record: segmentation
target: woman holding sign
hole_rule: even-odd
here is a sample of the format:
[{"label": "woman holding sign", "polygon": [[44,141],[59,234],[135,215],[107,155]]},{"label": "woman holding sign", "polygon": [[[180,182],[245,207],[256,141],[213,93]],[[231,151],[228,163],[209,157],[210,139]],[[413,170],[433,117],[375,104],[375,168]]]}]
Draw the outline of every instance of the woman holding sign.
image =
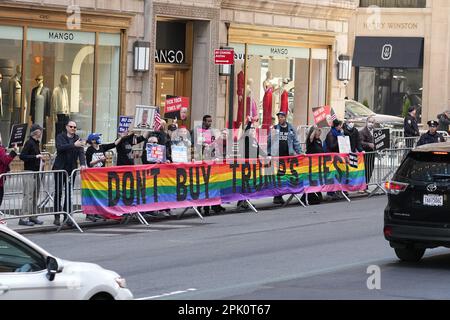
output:
[{"label": "woman holding sign", "polygon": [[[14,145],[14,147],[9,154],[6,152],[6,148],[2,145],[1,135],[0,137],[0,175],[6,173],[10,171],[10,169],[9,165],[17,155],[19,151],[17,145]],[[4,192],[4,179],[0,179],[0,206],[2,203]]]}]

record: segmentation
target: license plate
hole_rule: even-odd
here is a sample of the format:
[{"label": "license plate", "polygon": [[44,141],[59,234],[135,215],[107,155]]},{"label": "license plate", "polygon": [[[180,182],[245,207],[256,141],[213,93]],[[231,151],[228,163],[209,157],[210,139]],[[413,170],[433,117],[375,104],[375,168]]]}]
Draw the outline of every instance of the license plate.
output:
[{"label": "license plate", "polygon": [[438,207],[443,206],[443,196],[441,195],[424,195],[423,204],[427,206],[433,206]]}]

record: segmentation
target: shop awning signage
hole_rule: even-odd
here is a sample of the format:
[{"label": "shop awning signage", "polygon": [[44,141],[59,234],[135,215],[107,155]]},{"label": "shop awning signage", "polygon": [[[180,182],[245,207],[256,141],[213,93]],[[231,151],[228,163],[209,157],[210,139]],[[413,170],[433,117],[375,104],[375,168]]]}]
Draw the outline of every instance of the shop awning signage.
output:
[{"label": "shop awning signage", "polygon": [[[310,56],[310,49],[301,47],[279,46],[261,45],[249,44],[247,49],[249,55],[266,56],[270,56],[278,58],[284,57],[287,58],[293,58],[308,59]],[[229,47],[233,48],[235,52],[235,60],[243,60],[245,53],[245,44],[230,43]]]},{"label": "shop awning signage", "polygon": [[416,37],[356,37],[353,62],[353,66],[370,67],[401,68],[423,68],[424,39]]}]

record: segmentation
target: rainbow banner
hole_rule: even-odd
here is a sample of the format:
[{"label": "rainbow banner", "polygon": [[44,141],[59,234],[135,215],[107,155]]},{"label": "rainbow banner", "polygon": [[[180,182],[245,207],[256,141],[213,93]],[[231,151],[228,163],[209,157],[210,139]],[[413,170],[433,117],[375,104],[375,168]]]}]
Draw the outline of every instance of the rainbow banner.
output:
[{"label": "rainbow banner", "polygon": [[130,213],[199,206],[217,205],[226,202],[249,199],[255,199],[287,194],[299,194],[304,193],[365,190],[366,186],[363,154],[355,155],[354,160],[345,154],[323,154],[319,155],[304,155],[266,160],[248,160],[219,163],[202,163],[160,164],[87,169],[82,171],[82,203],[84,214],[98,214],[112,217]]}]

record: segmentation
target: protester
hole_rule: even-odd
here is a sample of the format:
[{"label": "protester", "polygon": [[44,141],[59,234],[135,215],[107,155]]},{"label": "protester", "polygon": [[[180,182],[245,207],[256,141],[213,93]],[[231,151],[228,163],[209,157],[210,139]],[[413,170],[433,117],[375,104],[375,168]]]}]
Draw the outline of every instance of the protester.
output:
[{"label": "protester", "polygon": [[438,130],[441,131],[449,132],[450,118],[450,110],[447,110],[443,113],[438,115],[437,117],[439,121],[439,125]]},{"label": "protester", "polygon": [[[302,153],[301,147],[297,137],[296,133],[292,125],[286,121],[286,115],[284,112],[280,112],[277,114],[278,120],[278,124],[273,127],[273,130],[271,130],[268,139],[268,156],[277,156],[281,157],[292,156]],[[282,196],[275,196],[273,202],[275,204],[284,204],[285,202]],[[283,175],[286,173],[280,170],[278,173],[279,175]]]},{"label": "protester", "polygon": [[[30,131],[30,138],[25,144],[20,154],[20,158],[24,163],[24,171],[37,172],[41,171],[41,164],[45,161],[45,157],[41,154],[40,147],[40,143],[43,133],[43,128],[38,124],[32,124]],[[31,214],[36,215],[40,190],[40,178],[38,174],[34,174],[32,175],[27,175],[23,176],[23,191],[22,214],[27,215]],[[30,218],[27,220],[23,219],[19,219],[19,225],[32,226],[35,224],[42,225],[43,221],[39,220],[36,216]]]},{"label": "protester", "polygon": [[115,142],[108,144],[102,144],[101,139],[102,134],[96,133],[92,133],[87,137],[87,142],[90,146],[86,149],[86,159],[88,167],[106,167],[106,152],[116,147],[121,141],[123,137],[119,137]]},{"label": "protester", "polygon": [[134,166],[134,161],[133,146],[141,143],[147,140],[150,134],[150,131],[147,131],[141,136],[136,135],[134,132],[126,132],[122,134],[122,138],[116,146],[117,154],[117,166]]},{"label": "protester", "polygon": [[[10,172],[10,168],[9,166],[10,164],[14,159],[17,155],[19,151],[19,148],[15,144],[13,150],[12,149],[8,155],[6,148],[2,145],[2,140],[0,135],[0,175],[6,173]],[[0,179],[0,207],[1,205],[3,200],[4,192],[4,180],[6,179]]]},{"label": "protester", "polygon": [[310,129],[306,139],[306,154],[318,154],[325,153],[322,142],[321,137],[322,130],[316,126],[312,126]]},{"label": "protester", "polygon": [[366,152],[364,156],[365,166],[366,183],[369,184],[371,179],[374,168],[375,156],[375,144],[374,135],[375,117],[368,117],[366,121],[366,126],[361,130],[360,135],[361,145],[364,151]]},{"label": "protester", "polygon": [[[192,143],[190,135],[188,130],[187,130],[186,126],[182,125],[180,125],[177,130],[173,132],[171,139],[171,152],[173,155],[174,151],[173,151],[175,147],[184,147],[186,151],[186,160],[187,162],[191,162],[192,156]],[[175,156],[172,156],[172,161],[175,162],[180,162],[175,159]]]},{"label": "protester", "polygon": [[363,150],[360,139],[360,135],[359,131],[355,128],[354,123],[353,121],[349,121],[344,123],[343,127],[344,133],[344,135],[349,137],[351,149],[351,152],[355,153],[362,152]]},{"label": "protester", "polygon": [[404,137],[410,139],[406,139],[406,148],[410,148],[414,147],[414,143],[415,143],[414,139],[411,138],[415,137],[419,137],[420,136],[420,132],[418,126],[416,118],[416,109],[414,106],[410,106],[408,110],[408,115],[405,117],[404,122]]},{"label": "protester", "polygon": [[[148,160],[147,154],[147,143],[155,145],[163,145],[159,143],[158,138],[156,134],[152,133],[143,147],[142,153],[142,157],[141,159],[143,164],[153,164],[164,163],[159,161],[154,161]],[[165,156],[166,160],[165,163],[171,163],[171,156],[169,150],[171,149],[164,145],[165,149]]]},{"label": "protester", "polygon": [[338,137],[340,136],[344,136],[342,130],[342,121],[336,119],[334,120],[332,125],[333,125],[329,133],[327,134],[324,145],[324,151],[328,153],[340,153],[339,148]]},{"label": "protester", "polygon": [[[83,170],[86,166],[86,160],[84,152],[84,147],[85,143],[76,133],[77,125],[75,121],[69,120],[66,126],[66,131],[58,134],[56,141],[56,147],[57,153],[52,170],[62,170],[66,171],[69,177],[78,166],[77,162],[78,160]],[[61,212],[62,210],[70,214],[71,201],[72,181],[67,181],[66,176],[59,173],[54,173],[56,190],[55,195],[55,212]],[[59,214],[55,214],[55,218],[53,224],[58,226],[61,225]],[[61,198],[65,187],[67,191],[64,198],[64,208],[61,207]],[[67,216],[65,220],[70,227],[72,223]]]},{"label": "protester", "polygon": [[427,122],[429,129],[426,133],[421,136],[417,144],[417,146],[428,144],[443,142],[445,142],[445,138],[439,133],[437,132],[439,123],[435,120],[431,120]]}]

